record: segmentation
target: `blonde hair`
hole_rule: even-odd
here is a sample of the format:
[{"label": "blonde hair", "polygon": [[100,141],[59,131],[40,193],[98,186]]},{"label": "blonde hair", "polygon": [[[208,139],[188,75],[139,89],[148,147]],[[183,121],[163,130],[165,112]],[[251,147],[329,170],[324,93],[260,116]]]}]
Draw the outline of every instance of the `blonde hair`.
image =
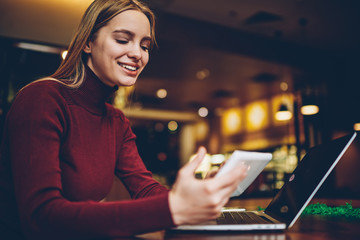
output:
[{"label": "blonde hair", "polygon": [[68,54],[54,74],[49,77],[43,79],[49,79],[58,81],[70,87],[75,88],[80,86],[84,80],[84,73],[87,55],[83,50],[87,43],[94,39],[99,29],[106,25],[106,24],[118,14],[127,10],[137,10],[145,14],[149,20],[151,29],[150,28],[151,33],[152,45],[156,44],[155,35],[155,17],[152,11],[145,5],[137,0],[94,0],[90,6],[88,7],[68,48]]}]

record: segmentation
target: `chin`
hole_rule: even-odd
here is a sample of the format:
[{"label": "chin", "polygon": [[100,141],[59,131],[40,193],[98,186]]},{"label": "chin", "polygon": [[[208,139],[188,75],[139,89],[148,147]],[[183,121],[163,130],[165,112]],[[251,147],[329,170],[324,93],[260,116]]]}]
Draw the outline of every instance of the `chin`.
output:
[{"label": "chin", "polygon": [[134,80],[122,81],[117,82],[117,84],[115,85],[122,86],[133,86],[136,82],[137,79],[132,79]]}]

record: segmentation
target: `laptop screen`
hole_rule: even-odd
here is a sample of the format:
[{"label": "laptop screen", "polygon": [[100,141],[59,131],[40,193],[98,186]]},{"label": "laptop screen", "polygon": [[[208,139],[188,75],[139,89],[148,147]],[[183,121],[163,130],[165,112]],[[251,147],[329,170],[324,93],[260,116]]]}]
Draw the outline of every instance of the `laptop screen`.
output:
[{"label": "laptop screen", "polygon": [[302,159],[297,167],[264,212],[279,219],[286,223],[289,228],[292,225],[315,194],[348,147],[354,139],[356,135],[356,133],[333,140],[333,141],[311,148],[308,152]]}]

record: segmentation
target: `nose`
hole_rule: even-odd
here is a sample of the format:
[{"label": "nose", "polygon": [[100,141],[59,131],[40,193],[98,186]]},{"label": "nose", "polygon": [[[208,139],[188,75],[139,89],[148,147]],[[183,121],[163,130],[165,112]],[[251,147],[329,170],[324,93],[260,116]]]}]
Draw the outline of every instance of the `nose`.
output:
[{"label": "nose", "polygon": [[130,58],[132,58],[138,60],[140,59],[142,55],[141,54],[141,47],[139,45],[135,45],[135,44],[131,46],[128,52],[129,59]]}]

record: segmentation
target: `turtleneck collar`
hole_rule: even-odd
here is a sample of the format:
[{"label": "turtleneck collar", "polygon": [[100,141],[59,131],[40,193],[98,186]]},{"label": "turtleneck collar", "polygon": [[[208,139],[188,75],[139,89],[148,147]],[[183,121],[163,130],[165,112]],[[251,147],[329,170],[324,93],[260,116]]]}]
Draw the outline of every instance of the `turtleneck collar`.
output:
[{"label": "turtleneck collar", "polygon": [[105,103],[110,97],[118,88],[117,86],[111,87],[103,83],[87,65],[85,65],[85,76],[84,81],[80,87],[74,90],[72,96],[76,103],[80,105],[89,111],[96,114],[106,114],[106,108]]}]

